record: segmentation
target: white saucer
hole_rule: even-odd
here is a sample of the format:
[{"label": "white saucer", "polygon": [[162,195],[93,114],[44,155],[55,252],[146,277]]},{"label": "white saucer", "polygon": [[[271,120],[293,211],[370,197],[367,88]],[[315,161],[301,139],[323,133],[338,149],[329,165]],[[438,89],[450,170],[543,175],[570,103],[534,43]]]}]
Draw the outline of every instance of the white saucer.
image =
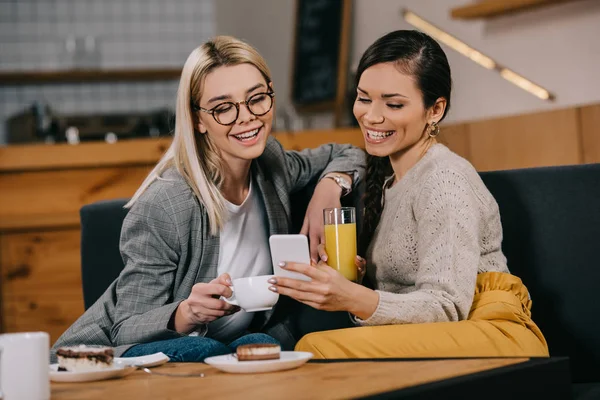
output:
[{"label": "white saucer", "polygon": [[168,362],[171,359],[163,353],[159,352],[150,355],[144,356],[134,357],[114,358],[114,363],[120,363],[140,367],[153,367],[161,365]]},{"label": "white saucer", "polygon": [[51,380],[57,382],[85,382],[119,378],[126,376],[134,372],[137,368],[137,367],[121,363],[114,363],[112,367],[107,369],[87,372],[80,372],[58,371],[58,364],[51,364],[49,375]]},{"label": "white saucer", "polygon": [[249,313],[252,312],[257,312],[270,310],[273,308],[271,307],[267,307],[263,308],[259,308],[249,309],[245,309],[243,310]]},{"label": "white saucer", "polygon": [[133,372],[139,367],[153,367],[161,365],[169,361],[169,357],[160,352],[151,355],[136,357],[114,358],[113,363],[113,367],[108,369],[96,371],[84,372],[78,372],[58,371],[58,364],[51,364],[49,373],[51,381],[60,382],[85,382],[110,379],[125,377]]},{"label": "white saucer", "polygon": [[286,370],[296,368],[302,365],[312,358],[313,354],[309,352],[282,351],[280,359],[271,360],[249,361],[239,361],[234,354],[225,355],[206,358],[204,362],[224,372],[237,373],[260,373]]}]

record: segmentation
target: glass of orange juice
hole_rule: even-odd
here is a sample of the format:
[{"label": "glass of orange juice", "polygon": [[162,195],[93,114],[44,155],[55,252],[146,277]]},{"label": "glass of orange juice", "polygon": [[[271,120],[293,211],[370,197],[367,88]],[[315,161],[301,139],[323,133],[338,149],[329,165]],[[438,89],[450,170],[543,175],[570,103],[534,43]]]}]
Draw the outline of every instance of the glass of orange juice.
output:
[{"label": "glass of orange juice", "polygon": [[356,212],[354,207],[342,207],[340,208],[328,208],[323,210],[324,220],[325,242],[325,247],[328,257],[327,264],[331,267],[337,270],[347,279],[356,282],[357,280],[357,268],[355,262],[357,251],[356,222]]}]

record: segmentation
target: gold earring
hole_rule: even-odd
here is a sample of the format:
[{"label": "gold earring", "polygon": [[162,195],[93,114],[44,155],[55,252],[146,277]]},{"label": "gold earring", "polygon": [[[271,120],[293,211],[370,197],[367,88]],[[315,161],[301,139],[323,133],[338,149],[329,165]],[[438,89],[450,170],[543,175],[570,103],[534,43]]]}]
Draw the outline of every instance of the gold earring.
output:
[{"label": "gold earring", "polygon": [[439,135],[440,131],[440,128],[438,124],[439,123],[433,122],[430,124],[429,137],[434,138],[435,138]]}]

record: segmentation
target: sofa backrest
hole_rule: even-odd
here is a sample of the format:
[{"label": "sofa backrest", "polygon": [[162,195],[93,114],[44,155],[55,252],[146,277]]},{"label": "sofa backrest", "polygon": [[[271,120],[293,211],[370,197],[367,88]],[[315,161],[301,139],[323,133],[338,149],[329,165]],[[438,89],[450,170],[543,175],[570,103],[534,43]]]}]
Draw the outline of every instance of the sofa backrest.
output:
[{"label": "sofa backrest", "polygon": [[[116,199],[100,201],[82,207],[80,211],[81,229],[81,246],[82,280],[85,309],[89,308],[103,294],[106,289],[118,276],[124,267],[119,248],[120,235],[122,224],[128,210],[123,207],[129,199]],[[315,182],[311,182],[305,189],[291,195],[292,221],[292,232],[299,232],[302,227],[305,211],[314,191]],[[359,203],[362,194],[360,190],[343,199],[342,205],[360,207]],[[357,224],[359,230],[361,221],[359,217]]]},{"label": "sofa backrest", "polygon": [[81,266],[84,306],[86,310],[93,305],[109,286],[118,276],[124,267],[119,248],[120,234],[123,221],[128,211],[124,207],[128,199],[116,199],[95,202],[84,206],[80,209],[81,233]]},{"label": "sofa backrest", "polygon": [[537,168],[481,173],[483,180],[499,204],[504,236],[503,247],[511,272],[520,277],[528,288],[532,298],[532,316],[547,339],[552,356],[570,356],[574,381],[600,381],[600,332],[597,327],[597,322],[600,317],[600,300],[597,296],[600,285],[600,164],[586,165]]},{"label": "sofa backrest", "polygon": [[[511,272],[521,278],[530,291],[533,302],[533,318],[544,334],[549,344],[551,356],[570,356],[574,381],[598,381],[600,376],[600,333],[596,326],[596,318],[600,318],[600,299],[596,299],[596,285],[600,285],[600,199],[600,164],[590,165],[538,168],[480,173],[482,178],[499,204],[504,234],[503,247]],[[119,239],[122,222],[127,212],[122,208],[127,200],[109,200],[84,206],[81,210],[82,240],[82,272],[85,308],[90,307],[122,270],[123,265],[119,250]],[[300,229],[305,209],[312,192],[311,187],[292,196],[293,210],[292,218],[295,232]],[[357,193],[348,205],[357,205]]]}]

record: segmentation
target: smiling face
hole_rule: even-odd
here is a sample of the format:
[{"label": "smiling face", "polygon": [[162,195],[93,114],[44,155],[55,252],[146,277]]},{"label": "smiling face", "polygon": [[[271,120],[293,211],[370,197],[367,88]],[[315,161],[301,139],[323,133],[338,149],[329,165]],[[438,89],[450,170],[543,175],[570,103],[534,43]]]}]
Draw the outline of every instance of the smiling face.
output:
[{"label": "smiling face", "polygon": [[354,104],[353,111],[365,138],[366,150],[369,154],[380,157],[393,156],[404,152],[427,140],[426,127],[432,122],[437,122],[442,117],[445,104],[444,99],[439,99],[433,107],[426,109],[423,102],[423,96],[416,83],[413,76],[402,73],[394,63],[380,63],[367,68],[360,77],[357,90],[357,97]]},{"label": "smiling face", "polygon": [[[230,125],[223,125],[217,122],[209,112],[197,111],[197,130],[202,134],[208,135],[209,139],[220,152],[222,159],[228,163],[244,160],[249,161],[258,157],[263,153],[268,136],[271,131],[273,116],[273,108],[261,116],[253,115],[243,102],[256,94],[270,92],[270,86],[257,68],[250,64],[245,63],[240,65],[218,67],[209,73],[205,78],[201,97],[197,104],[204,109],[209,110],[216,109],[217,115],[226,118],[229,113],[235,113],[235,106],[222,104],[228,102],[236,103],[240,101],[238,118]],[[256,101],[264,98],[255,96],[251,100]],[[222,123],[230,120],[221,119]]]}]

